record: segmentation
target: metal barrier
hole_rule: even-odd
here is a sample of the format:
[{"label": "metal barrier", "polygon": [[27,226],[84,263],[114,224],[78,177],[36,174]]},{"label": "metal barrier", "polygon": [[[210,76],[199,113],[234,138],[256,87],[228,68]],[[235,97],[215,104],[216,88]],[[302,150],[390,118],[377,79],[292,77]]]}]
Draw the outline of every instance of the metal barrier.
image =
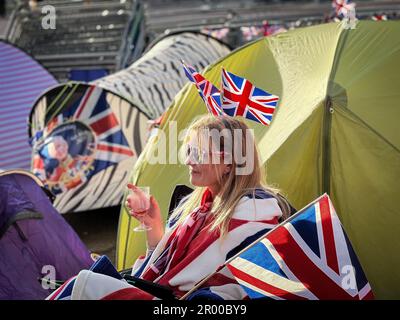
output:
[{"label": "metal barrier", "polygon": [[[111,73],[123,68],[141,55],[144,47],[144,40],[143,9],[139,0],[131,0],[114,2],[102,0],[98,0],[87,3],[83,1],[47,0],[39,3],[36,10],[31,11],[27,5],[20,5],[13,13],[7,30],[6,39],[10,42],[22,48],[38,60],[61,81],[67,81],[69,72],[73,68],[89,69],[98,68],[106,69]],[[49,5],[53,6],[56,10],[56,29],[45,30],[41,24],[43,16],[42,8]]]}]

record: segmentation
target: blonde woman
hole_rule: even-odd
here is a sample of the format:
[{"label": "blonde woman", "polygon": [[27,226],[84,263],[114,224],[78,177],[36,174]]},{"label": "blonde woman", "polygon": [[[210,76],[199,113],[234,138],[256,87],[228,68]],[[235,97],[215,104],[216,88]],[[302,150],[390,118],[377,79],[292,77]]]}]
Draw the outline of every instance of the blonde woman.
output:
[{"label": "blonde woman", "polygon": [[[202,286],[206,297],[217,299],[242,299],[246,297],[245,293],[223,266],[226,260],[278,224],[278,221],[289,214],[289,205],[272,189],[263,184],[263,177],[254,140],[248,127],[240,120],[226,116],[215,117],[207,115],[195,121],[188,129],[186,138],[181,149],[181,153],[189,170],[191,184],[196,187],[193,192],[182,200],[170,217],[165,230],[160,210],[155,198],[151,196],[151,207],[143,218],[131,210],[131,215],[142,220],[153,229],[147,231],[148,250],[146,256],[138,259],[133,267],[132,275],[170,288],[177,297],[181,297],[203,279],[215,272],[220,271]],[[77,281],[83,284],[71,297],[79,299],[153,299],[153,296],[133,286],[116,284],[123,281],[113,279],[115,286],[110,291],[97,289],[111,277],[84,271],[79,274]],[[126,206],[131,209],[131,200],[128,196]]]}]

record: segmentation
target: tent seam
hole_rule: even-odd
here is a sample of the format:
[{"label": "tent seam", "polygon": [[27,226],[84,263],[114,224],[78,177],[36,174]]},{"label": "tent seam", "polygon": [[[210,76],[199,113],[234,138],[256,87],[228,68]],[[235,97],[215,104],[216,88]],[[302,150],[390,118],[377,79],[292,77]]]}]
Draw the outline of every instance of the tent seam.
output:
[{"label": "tent seam", "polygon": [[320,188],[321,192],[329,194],[330,192],[330,185],[331,181],[330,177],[331,171],[331,131],[332,117],[331,113],[332,105],[332,100],[329,94],[331,86],[332,80],[336,74],[339,62],[339,59],[348,35],[348,32],[345,32],[341,24],[337,24],[341,29],[341,33],[339,34],[336,46],[336,49],[333,57],[331,71],[328,78],[325,97],[324,101],[324,105],[322,127],[322,166],[321,171],[322,175],[319,180],[321,184]]}]

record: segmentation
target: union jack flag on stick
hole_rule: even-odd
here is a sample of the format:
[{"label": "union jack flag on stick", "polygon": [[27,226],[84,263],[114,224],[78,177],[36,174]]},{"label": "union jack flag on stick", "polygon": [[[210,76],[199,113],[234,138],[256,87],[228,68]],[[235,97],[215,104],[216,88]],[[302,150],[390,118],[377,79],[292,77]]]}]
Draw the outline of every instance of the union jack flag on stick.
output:
[{"label": "union jack flag on stick", "polygon": [[349,3],[349,1],[347,0],[333,0],[332,3],[332,7],[334,8],[336,16],[344,15],[344,16],[349,12],[354,10],[355,8],[355,3]]},{"label": "union jack flag on stick", "polygon": [[[359,261],[341,224],[330,199],[328,195],[324,194],[310,204],[251,244],[227,261],[225,265],[233,275],[251,299],[264,298],[279,300],[365,300],[374,298],[370,285],[363,271]],[[196,287],[199,287],[215,275],[214,273]]]},{"label": "union jack flag on stick", "polygon": [[388,19],[387,15],[383,14],[375,14],[372,16],[372,20],[377,21],[384,21],[388,20]]},{"label": "union jack flag on stick", "polygon": [[222,110],[227,114],[233,117],[238,116],[242,116],[246,118],[260,123],[264,125],[269,125],[272,120],[272,117],[278,102],[279,97],[271,94],[256,87],[249,81],[222,69],[222,92],[221,96],[222,106]]},{"label": "union jack flag on stick", "polygon": [[211,82],[206,79],[191,66],[184,63],[184,61],[181,61],[186,75],[191,82],[193,82],[196,86],[200,95],[204,101],[206,105],[209,112],[216,116],[223,114],[221,107],[220,92]]}]

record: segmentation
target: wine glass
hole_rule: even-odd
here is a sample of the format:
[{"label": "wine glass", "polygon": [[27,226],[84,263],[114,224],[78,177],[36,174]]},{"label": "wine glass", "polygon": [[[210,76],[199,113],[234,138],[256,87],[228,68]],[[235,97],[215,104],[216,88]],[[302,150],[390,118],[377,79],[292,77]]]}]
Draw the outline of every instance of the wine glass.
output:
[{"label": "wine glass", "polygon": [[[144,216],[150,208],[150,187],[146,186],[142,187],[143,186],[133,186],[130,190],[132,195],[130,204],[132,209],[127,208],[128,213],[133,212],[137,215]],[[152,228],[144,223],[144,221],[139,218],[140,222],[140,225],[134,228],[133,231],[140,232],[151,230]]]}]

